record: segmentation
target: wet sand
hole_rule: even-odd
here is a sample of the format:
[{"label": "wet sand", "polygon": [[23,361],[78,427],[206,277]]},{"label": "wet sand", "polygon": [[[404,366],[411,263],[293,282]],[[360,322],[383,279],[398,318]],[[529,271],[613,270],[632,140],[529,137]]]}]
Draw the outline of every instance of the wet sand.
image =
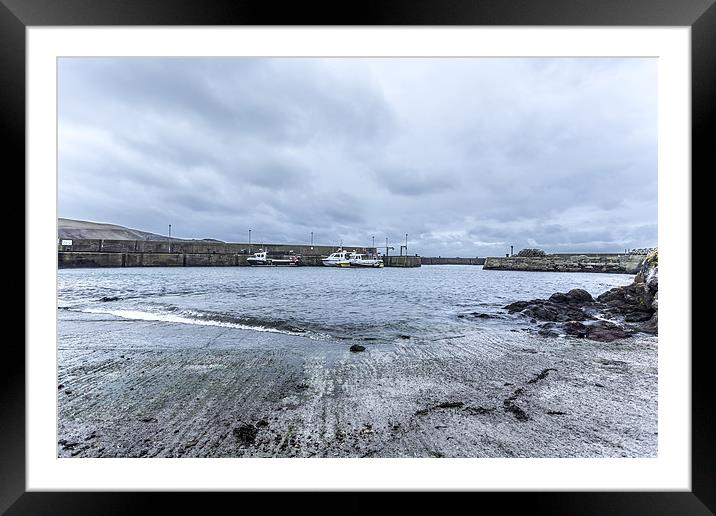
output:
[{"label": "wet sand", "polygon": [[657,339],[639,336],[607,344],[579,339],[541,337],[532,333],[488,329],[476,335],[426,343],[417,336],[388,343],[361,342],[367,349],[359,354],[348,351],[354,341],[320,341],[298,336],[207,326],[126,320],[60,311],[58,346],[58,457],[652,457],[657,455]]}]

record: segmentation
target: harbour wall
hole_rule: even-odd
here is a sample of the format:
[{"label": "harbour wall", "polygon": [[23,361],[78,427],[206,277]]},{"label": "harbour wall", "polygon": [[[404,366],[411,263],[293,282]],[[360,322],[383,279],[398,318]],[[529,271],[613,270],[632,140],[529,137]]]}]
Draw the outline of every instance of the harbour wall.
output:
[{"label": "harbour wall", "polygon": [[636,274],[645,257],[639,254],[626,254],[611,253],[607,254],[552,254],[543,256],[525,257],[514,256],[506,257],[486,257],[483,269],[488,270],[532,271],[555,272],[588,272]]},{"label": "harbour wall", "polygon": [[[158,241],[124,240],[73,239],[71,245],[58,245],[58,268],[136,267],[177,267],[216,266],[248,266],[247,258],[260,249],[271,252],[288,254],[290,252],[301,255],[303,264],[309,266],[322,266],[321,259],[336,251],[337,246],[321,246],[278,244],[259,244],[227,243],[207,241]],[[387,256],[382,258],[386,267],[420,267],[420,256]],[[371,254],[375,253],[376,248],[352,246],[343,246],[347,250]]]},{"label": "harbour wall", "polygon": [[421,257],[421,265],[484,265],[486,258],[479,258],[443,257]]},{"label": "harbour wall", "polygon": [[[244,254],[198,253],[153,253],[91,252],[62,252],[58,253],[58,268],[137,267],[180,267],[217,266],[248,266],[247,258],[252,255]],[[382,256],[385,267],[421,267],[420,256]],[[306,266],[322,266],[321,255],[302,255],[302,263]]]},{"label": "harbour wall", "polygon": [[[303,256],[327,256],[336,250],[338,246],[317,245],[313,246],[301,244],[228,243],[220,242],[195,240],[187,241],[182,240],[166,241],[138,240],[79,239],[72,239],[70,245],[64,245],[58,244],[58,252],[128,253],[197,254],[229,254],[250,255],[260,250],[287,254],[292,251]],[[377,249],[372,247],[343,246],[345,250],[350,251],[374,253]]]},{"label": "harbour wall", "polygon": [[384,267],[421,267],[421,258],[418,256],[383,256]]}]

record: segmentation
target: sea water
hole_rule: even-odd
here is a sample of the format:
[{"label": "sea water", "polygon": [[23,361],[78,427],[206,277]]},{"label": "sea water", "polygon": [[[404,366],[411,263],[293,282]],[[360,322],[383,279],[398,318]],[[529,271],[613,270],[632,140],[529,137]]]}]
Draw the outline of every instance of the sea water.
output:
[{"label": "sea water", "polygon": [[634,276],[623,274],[502,271],[483,270],[481,266],[443,265],[414,268],[350,269],[322,267],[256,267],[63,269],[58,272],[58,308],[68,315],[94,317],[98,314],[119,321],[153,321],[180,329],[183,325],[219,326],[252,331],[302,335],[315,340],[363,340],[377,343],[409,338],[427,341],[454,338],[477,331],[508,332],[527,323],[521,316],[508,314],[502,307],[514,301],[548,297],[553,293],[581,287],[595,296],[611,288],[630,284]]}]

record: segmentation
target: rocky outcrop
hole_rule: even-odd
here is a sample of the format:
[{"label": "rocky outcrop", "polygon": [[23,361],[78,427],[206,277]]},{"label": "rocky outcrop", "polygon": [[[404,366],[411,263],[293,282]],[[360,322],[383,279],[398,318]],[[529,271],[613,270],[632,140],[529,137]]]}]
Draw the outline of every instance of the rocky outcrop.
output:
[{"label": "rocky outcrop", "polygon": [[538,333],[545,336],[554,336],[563,335],[599,341],[609,342],[627,337],[638,332],[658,335],[658,254],[655,249],[643,261],[636,275],[633,283],[627,286],[614,288],[598,296],[596,300],[587,292],[581,289],[573,289],[566,293],[555,293],[547,299],[537,299],[529,301],[519,301],[503,307],[513,314],[519,314],[530,318],[532,322],[542,321]]},{"label": "rocky outcrop", "polygon": [[483,270],[535,271],[540,272],[584,272],[637,274],[645,257],[636,254],[586,255],[547,254],[543,256],[520,256],[498,257],[486,257]]},{"label": "rocky outcrop", "polygon": [[623,318],[626,323],[640,323],[641,330],[654,334],[658,334],[658,254],[656,250],[646,256],[643,263],[632,284],[625,287],[614,288],[598,296],[598,301],[607,306],[605,310],[608,314]]},{"label": "rocky outcrop", "polygon": [[546,300],[537,299],[529,301],[519,301],[503,307],[511,313],[518,312],[533,319],[541,321],[559,322],[574,321],[583,321],[592,317],[583,308],[593,305],[594,301],[591,295],[587,292],[581,289],[574,289],[566,293],[556,293]]}]

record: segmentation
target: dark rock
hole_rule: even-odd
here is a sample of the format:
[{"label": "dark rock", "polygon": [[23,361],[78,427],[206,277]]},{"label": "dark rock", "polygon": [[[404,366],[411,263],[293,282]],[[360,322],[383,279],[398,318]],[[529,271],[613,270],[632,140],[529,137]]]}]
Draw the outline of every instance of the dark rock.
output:
[{"label": "dark rock", "polygon": [[[598,296],[596,300],[584,289],[573,289],[566,293],[555,293],[546,300],[540,299],[515,302],[502,307],[513,314],[517,313],[529,318],[534,325],[538,321],[547,321],[539,326],[538,335],[549,337],[565,335],[605,342],[626,338],[637,332],[641,332],[658,335],[658,256],[655,250],[646,257],[633,283],[624,287],[614,288]],[[604,320],[600,318],[612,319],[614,321]]]},{"label": "dark rock", "polygon": [[629,337],[630,333],[620,326],[614,323],[607,321],[597,321],[587,327],[587,331],[586,338],[597,341],[606,342],[612,342],[612,341]]},{"label": "dark rock", "polygon": [[100,298],[99,302],[108,302],[117,301],[121,299],[120,297],[112,296],[107,296]]},{"label": "dark rock", "polygon": [[353,352],[360,352],[365,351],[366,348],[364,346],[356,344],[355,344],[350,347],[350,351]]},{"label": "dark rock", "polygon": [[441,408],[445,409],[452,408],[460,408],[464,406],[464,404],[465,403],[457,401],[459,402],[444,402],[438,405],[437,404],[437,408]]},{"label": "dark rock", "polygon": [[404,339],[409,339],[412,337],[408,335],[401,334],[400,336],[399,334],[399,338]]},{"label": "dark rock", "polygon": [[248,445],[254,443],[257,434],[257,430],[255,426],[251,424],[245,423],[233,429],[233,433],[236,438],[240,443]]},{"label": "dark rock", "polygon": [[647,321],[639,326],[637,330],[650,334],[654,334],[654,335],[658,334],[658,312],[655,312],[651,318]]},{"label": "dark rock", "polygon": [[58,386],[58,390],[62,390],[60,389],[64,388],[64,384],[59,384]]},{"label": "dark rock", "polygon": [[583,321],[591,318],[579,308],[547,301],[541,301],[528,307],[521,312],[524,315],[538,320],[555,322],[578,321]]},{"label": "dark rock", "polygon": [[470,312],[472,313],[464,314],[460,314],[456,317],[461,318],[484,318],[482,319],[490,318],[494,318],[494,316],[489,314],[478,312]]},{"label": "dark rock", "polygon": [[563,324],[562,327],[566,335],[582,338],[586,337],[587,333],[587,326],[580,322],[574,321],[570,321]]},{"label": "dark rock", "polygon": [[509,399],[503,401],[503,406],[506,411],[512,413],[517,420],[521,421],[525,421],[529,420],[529,417],[524,410],[519,407],[515,405],[513,401]]},{"label": "dark rock", "polygon": [[535,383],[540,380],[544,379],[548,376],[550,371],[556,371],[556,369],[552,368],[548,368],[546,369],[545,369],[533,378],[526,382],[530,384]]},{"label": "dark rock", "polygon": [[642,311],[635,311],[626,314],[624,318],[625,322],[644,322],[650,320],[654,314],[652,312]]},{"label": "dark rock", "polygon": [[582,289],[571,289],[566,295],[569,303],[576,304],[582,304],[593,303],[594,301],[593,297],[586,290]]},{"label": "dark rock", "polygon": [[611,313],[622,314],[638,311],[653,313],[652,304],[654,300],[654,294],[645,283],[634,283],[624,287],[616,287],[598,296],[597,301],[604,304],[609,308]]},{"label": "dark rock", "polygon": [[559,336],[558,325],[550,322],[551,323],[546,323],[541,325],[538,334],[543,336],[550,337],[554,337]]},{"label": "dark rock", "polygon": [[147,423],[153,422],[157,422],[158,421],[157,418],[153,417],[142,417],[144,418],[140,418],[139,421]]},{"label": "dark rock", "polygon": [[74,392],[73,391],[69,389],[66,389],[64,392],[65,394],[70,395]]},{"label": "dark rock", "polygon": [[566,293],[556,293],[549,297],[550,302],[561,304],[568,304],[580,306],[593,303],[594,301],[591,295],[586,290],[580,289],[573,289]]},{"label": "dark rock", "polygon": [[260,428],[269,426],[269,422],[265,419],[261,419],[256,423],[256,427]]},{"label": "dark rock", "polygon": [[562,411],[547,411],[547,414],[550,415],[567,415],[567,413]]},{"label": "dark rock", "polygon": [[505,306],[503,308],[511,312],[521,311],[522,310],[526,308],[531,303],[533,303],[540,300],[534,300],[532,301],[518,301]]}]

